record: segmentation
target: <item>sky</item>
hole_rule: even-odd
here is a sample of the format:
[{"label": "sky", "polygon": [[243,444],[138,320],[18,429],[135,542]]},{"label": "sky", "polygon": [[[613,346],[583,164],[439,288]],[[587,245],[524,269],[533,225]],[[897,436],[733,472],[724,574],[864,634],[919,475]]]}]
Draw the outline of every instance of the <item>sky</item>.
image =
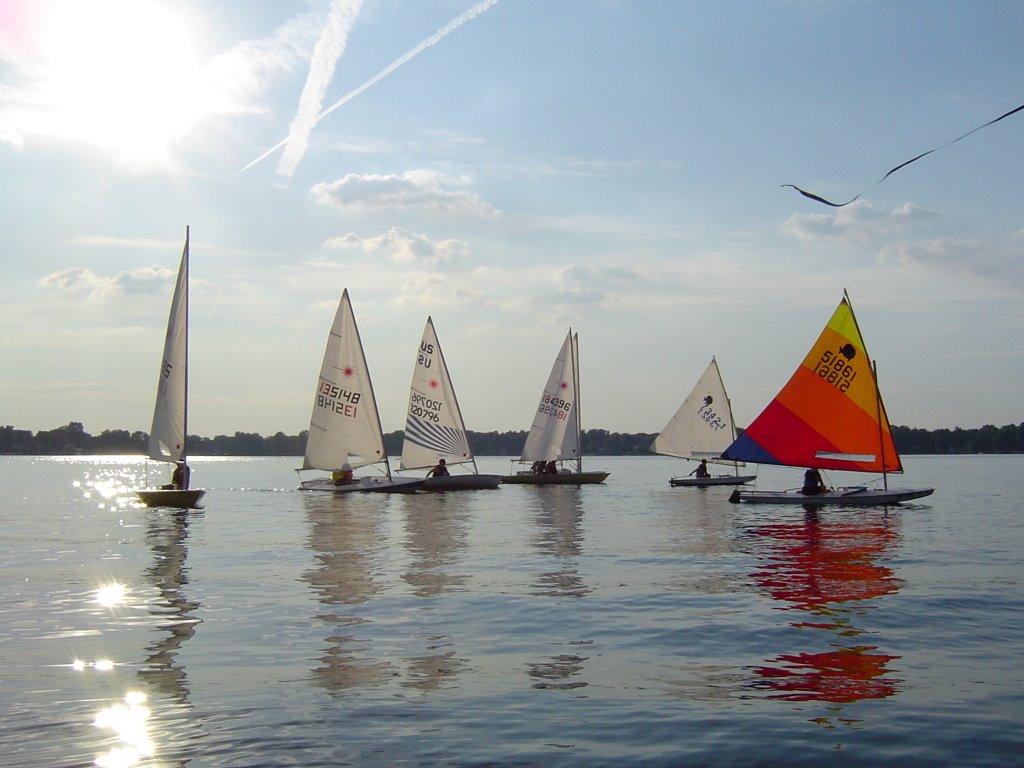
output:
[{"label": "sky", "polygon": [[[187,226],[191,233],[190,433],[206,436],[244,432],[296,434],[307,427],[327,334],[343,288],[350,291],[386,432],[403,427],[415,354],[427,315],[432,316],[469,430],[528,430],[543,385],[569,326],[580,335],[582,426],[621,432],[660,431],[715,355],[741,427],[753,419],[788,379],[848,290],[893,423],[929,429],[1024,422],[1024,111],[950,144],[952,140],[1022,104],[1024,5],[1014,0],[971,3],[936,0],[362,0],[0,0],[0,205],[5,239],[0,286],[0,424],[37,431],[81,421],[88,432],[149,430],[171,292]],[[859,200],[838,209],[802,197],[788,183],[835,201]],[[934,148],[934,152],[879,182],[897,164]]]}]

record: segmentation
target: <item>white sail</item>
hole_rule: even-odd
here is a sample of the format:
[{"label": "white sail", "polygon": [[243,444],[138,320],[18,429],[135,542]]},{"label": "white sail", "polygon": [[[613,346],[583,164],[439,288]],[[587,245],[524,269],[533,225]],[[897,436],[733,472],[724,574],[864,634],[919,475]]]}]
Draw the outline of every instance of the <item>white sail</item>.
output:
[{"label": "white sail", "polygon": [[151,459],[164,462],[174,462],[185,457],[187,393],[189,235],[186,228],[186,238],[169,314],[162,360],[158,379],[157,394],[147,453]]},{"label": "white sail", "polygon": [[544,389],[528,436],[521,455],[521,461],[528,462],[579,459],[579,427],[576,341],[570,329],[554,364]]},{"label": "white sail", "polygon": [[[714,356],[695,386],[652,444],[651,449],[655,453],[689,459],[715,461],[735,438],[735,426],[730,405],[716,360]],[[720,462],[734,466],[736,462]]]},{"label": "white sail", "polygon": [[471,462],[473,458],[468,442],[464,423],[443,354],[431,318],[427,318],[412,378],[400,469],[415,469],[435,466],[443,457],[448,465]]},{"label": "white sail", "polygon": [[302,469],[339,470],[347,467],[353,469],[386,460],[382,430],[363,349],[346,288],[341,298],[328,339],[315,395],[303,465]]}]

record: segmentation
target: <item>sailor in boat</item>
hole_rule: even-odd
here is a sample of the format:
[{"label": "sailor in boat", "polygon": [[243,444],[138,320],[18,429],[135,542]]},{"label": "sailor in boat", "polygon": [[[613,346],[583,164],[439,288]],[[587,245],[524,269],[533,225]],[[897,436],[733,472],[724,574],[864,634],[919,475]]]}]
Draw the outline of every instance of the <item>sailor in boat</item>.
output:
[{"label": "sailor in boat", "polygon": [[171,483],[161,486],[161,490],[188,490],[190,482],[190,468],[182,458],[175,462],[175,467],[172,473]]},{"label": "sailor in boat", "polygon": [[440,457],[438,464],[427,473],[427,477],[446,477],[451,475],[446,465],[446,459]]},{"label": "sailor in boat", "polygon": [[709,478],[710,474],[707,467],[707,459],[702,459],[700,463],[689,475],[696,475],[697,478]]},{"label": "sailor in boat", "polygon": [[346,463],[342,469],[333,471],[331,477],[335,485],[347,485],[353,483],[353,471]]},{"label": "sailor in boat", "polygon": [[545,465],[542,472],[544,474],[558,474],[558,469],[555,461],[548,461]]},{"label": "sailor in boat", "polygon": [[824,482],[818,469],[811,468],[806,470],[804,477],[803,487],[801,489],[801,493],[805,495],[816,495],[827,492],[829,490]]}]

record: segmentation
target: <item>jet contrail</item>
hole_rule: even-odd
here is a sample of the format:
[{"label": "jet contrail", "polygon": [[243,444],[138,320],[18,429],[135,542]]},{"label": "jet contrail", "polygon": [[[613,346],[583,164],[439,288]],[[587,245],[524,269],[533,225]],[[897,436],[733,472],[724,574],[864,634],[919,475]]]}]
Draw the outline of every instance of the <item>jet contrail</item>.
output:
[{"label": "jet contrail", "polygon": [[[496,4],[499,0],[483,0],[454,19],[432,35],[422,41],[379,73],[350,92],[319,114],[312,123],[311,128],[332,112],[336,110],[384,78],[428,48],[433,46],[456,29],[480,15]],[[289,143],[289,138],[286,138],[246,165],[235,174],[237,176],[261,161],[278,149]]]},{"label": "jet contrail", "polygon": [[337,62],[344,52],[352,26],[361,9],[362,0],[333,0],[326,24],[314,49],[306,82],[300,97],[298,108],[290,126],[286,148],[278,165],[277,173],[290,177],[308,149],[309,136],[317,120],[317,115],[322,106],[324,94],[331,81]]}]

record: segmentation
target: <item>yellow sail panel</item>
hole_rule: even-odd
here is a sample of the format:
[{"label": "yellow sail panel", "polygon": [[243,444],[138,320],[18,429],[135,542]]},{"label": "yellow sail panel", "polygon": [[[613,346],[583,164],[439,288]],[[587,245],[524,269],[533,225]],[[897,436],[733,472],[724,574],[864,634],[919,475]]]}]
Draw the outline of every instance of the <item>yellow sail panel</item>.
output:
[{"label": "yellow sail panel", "polygon": [[831,385],[841,397],[828,397],[829,400],[848,400],[867,413],[877,422],[878,392],[867,353],[849,305],[844,299],[802,363],[802,367],[826,384]]}]

